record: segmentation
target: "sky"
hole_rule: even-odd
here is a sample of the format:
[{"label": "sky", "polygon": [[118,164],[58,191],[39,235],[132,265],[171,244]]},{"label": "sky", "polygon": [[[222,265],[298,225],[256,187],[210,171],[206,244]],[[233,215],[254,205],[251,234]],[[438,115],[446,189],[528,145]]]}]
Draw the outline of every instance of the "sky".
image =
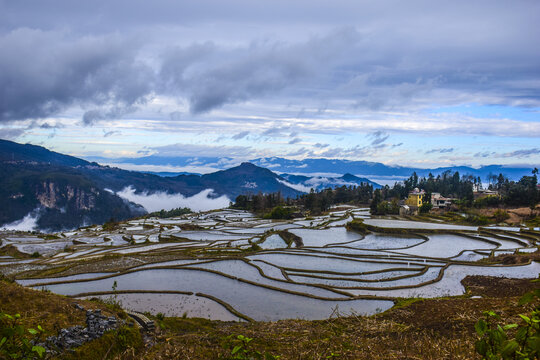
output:
[{"label": "sky", "polygon": [[303,0],[199,0],[195,1],[141,0],[0,0],[0,138],[32,144],[80,157],[139,157],[151,155],[228,157],[242,161],[261,157],[308,158],[337,158],[425,168],[438,166],[504,164],[538,166],[540,159],[540,2],[536,0],[423,1]]}]

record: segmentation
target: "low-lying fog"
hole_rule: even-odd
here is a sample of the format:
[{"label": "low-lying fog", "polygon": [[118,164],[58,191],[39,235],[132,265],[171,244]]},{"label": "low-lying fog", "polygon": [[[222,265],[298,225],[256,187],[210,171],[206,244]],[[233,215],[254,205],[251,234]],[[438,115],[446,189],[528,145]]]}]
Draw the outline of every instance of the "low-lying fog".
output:
[{"label": "low-lying fog", "polygon": [[139,204],[144,207],[146,211],[151,212],[158,211],[163,209],[168,210],[181,207],[187,207],[194,211],[206,211],[228,207],[231,201],[227,196],[223,195],[216,198],[212,198],[213,193],[213,189],[207,189],[190,197],[187,197],[181,194],[170,194],[163,192],[158,192],[150,194],[146,192],[136,194],[134,189],[131,185],[116,193],[120,197],[135,203]]}]

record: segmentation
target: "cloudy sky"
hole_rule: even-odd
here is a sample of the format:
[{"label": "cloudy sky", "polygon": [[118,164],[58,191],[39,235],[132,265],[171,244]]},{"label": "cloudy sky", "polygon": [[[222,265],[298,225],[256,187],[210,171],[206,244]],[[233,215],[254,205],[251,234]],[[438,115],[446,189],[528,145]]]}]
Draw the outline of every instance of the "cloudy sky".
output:
[{"label": "cloudy sky", "polygon": [[46,146],[53,150],[78,156],[137,157],[146,155],[227,156],[242,160],[273,156],[297,159],[312,157],[353,159],[422,167],[456,165],[511,164],[540,165],[540,2],[513,0],[459,1],[265,0],[199,0],[195,1],[139,0],[0,0],[0,138]]}]

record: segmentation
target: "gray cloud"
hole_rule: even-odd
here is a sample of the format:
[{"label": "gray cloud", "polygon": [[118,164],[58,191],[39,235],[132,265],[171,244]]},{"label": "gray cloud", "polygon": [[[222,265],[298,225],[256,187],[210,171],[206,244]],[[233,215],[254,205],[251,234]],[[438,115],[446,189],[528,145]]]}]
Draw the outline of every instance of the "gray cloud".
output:
[{"label": "gray cloud", "polygon": [[240,159],[251,157],[251,158],[256,157],[257,151],[256,151],[250,147],[242,146],[228,146],[224,145],[218,146],[212,146],[193,144],[182,144],[174,144],[163,146],[150,148],[155,155],[172,157],[176,156],[183,157],[219,157],[217,158],[230,157]]},{"label": "gray cloud", "polygon": [[133,106],[115,106],[108,109],[95,109],[87,111],[83,114],[82,121],[83,125],[93,125],[97,122],[101,120],[112,119],[118,119],[125,115],[135,111],[137,109]]},{"label": "gray cloud", "polygon": [[[137,49],[131,42],[116,35],[97,37],[88,36],[72,39],[67,33],[21,28],[0,36],[0,47],[2,51],[0,58],[0,99],[0,122],[30,118],[42,118],[55,114],[73,104],[82,105],[88,104],[95,105],[112,104],[113,107],[128,106],[143,100],[149,93],[153,79],[150,68],[137,62],[136,57]],[[87,118],[93,118],[90,113]]]},{"label": "gray cloud", "polygon": [[287,143],[290,144],[296,144],[302,141],[302,139],[297,137],[292,139]]},{"label": "gray cloud", "polygon": [[540,148],[533,148],[529,149],[522,149],[502,154],[500,155],[503,157],[511,157],[509,158],[518,157],[516,158],[528,157],[532,155],[536,155],[540,154]]},{"label": "gray cloud", "polygon": [[248,131],[243,131],[239,133],[232,136],[232,139],[237,140],[243,139],[244,138],[250,134],[250,132]]},{"label": "gray cloud", "polygon": [[0,138],[2,139],[15,140],[20,136],[24,134],[24,130],[20,129],[4,128],[0,128]]},{"label": "gray cloud", "polygon": [[[540,106],[540,95],[538,63],[540,49],[537,45],[539,2],[519,0],[510,6],[503,0],[459,1],[443,4],[424,1],[371,3],[345,0],[313,6],[306,0],[296,2],[270,1],[255,4],[246,0],[233,0],[226,3],[204,0],[194,3],[159,0],[150,4],[141,0],[95,1],[91,5],[65,0],[43,0],[29,5],[25,2],[0,3],[0,121],[42,118],[56,114],[71,106],[79,106],[87,110],[82,122],[88,126],[102,119],[121,115],[108,109],[131,109],[154,96],[167,96],[189,103],[192,114],[204,113],[221,107],[258,99],[297,104],[302,116],[331,113],[335,108],[365,110],[405,110],[422,108],[435,103],[445,105],[469,103],[521,106]],[[375,147],[387,140],[380,137],[372,140]]]},{"label": "gray cloud", "polygon": [[376,149],[372,147],[366,146],[361,146],[357,145],[357,146],[347,148],[339,147],[324,147],[325,150],[321,152],[310,148],[303,147],[294,151],[287,153],[286,156],[293,157],[313,157],[336,158],[360,158],[366,156],[372,155]]},{"label": "gray cloud", "polygon": [[496,153],[494,152],[484,151],[486,152],[479,152],[474,154],[474,157],[482,157],[484,158],[496,155]]},{"label": "gray cloud", "polygon": [[115,135],[120,135],[122,134],[121,131],[113,131],[115,130],[109,131],[105,131],[104,129],[103,133],[104,131],[104,137],[109,137]]},{"label": "gray cloud", "polygon": [[437,149],[432,149],[425,152],[425,154],[438,153],[444,154],[445,153],[450,153],[454,151],[454,148],[435,148]]},{"label": "gray cloud", "polygon": [[382,131],[377,131],[367,135],[372,139],[371,144],[372,146],[376,146],[380,145],[386,141],[389,137],[389,135]]},{"label": "gray cloud", "polygon": [[289,134],[287,134],[290,130],[290,126],[279,127],[281,126],[275,126],[266,130],[261,133],[262,136],[273,137],[295,137],[297,134],[297,132],[293,132]]},{"label": "gray cloud", "polygon": [[182,119],[182,112],[178,111],[174,111],[169,114],[169,118],[174,121],[178,121]]}]

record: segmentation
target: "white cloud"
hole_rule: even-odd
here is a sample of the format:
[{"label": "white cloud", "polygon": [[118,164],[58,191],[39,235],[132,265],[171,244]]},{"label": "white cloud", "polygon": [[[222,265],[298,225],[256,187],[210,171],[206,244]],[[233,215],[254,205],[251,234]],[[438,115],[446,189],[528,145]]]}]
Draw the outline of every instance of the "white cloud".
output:
[{"label": "white cloud", "polygon": [[37,209],[27,214],[23,219],[22,219],[0,226],[0,227],[7,230],[22,231],[29,231],[36,230],[38,226],[37,227],[37,222],[39,218],[39,213]]},{"label": "white cloud", "polygon": [[309,193],[311,191],[311,187],[303,185],[304,184],[293,184],[283,180],[277,179],[277,181],[295,190],[300,191],[305,193]]},{"label": "white cloud", "polygon": [[146,192],[136,194],[134,188],[130,186],[117,193],[117,195],[125,199],[141,205],[149,212],[159,211],[163,209],[168,210],[181,207],[187,207],[194,211],[206,211],[228,207],[231,201],[228,197],[224,195],[217,198],[213,198],[209,197],[213,194],[213,189],[206,189],[197,194],[190,197],[186,197],[181,194],[168,194],[164,192],[158,192],[150,194]]}]

